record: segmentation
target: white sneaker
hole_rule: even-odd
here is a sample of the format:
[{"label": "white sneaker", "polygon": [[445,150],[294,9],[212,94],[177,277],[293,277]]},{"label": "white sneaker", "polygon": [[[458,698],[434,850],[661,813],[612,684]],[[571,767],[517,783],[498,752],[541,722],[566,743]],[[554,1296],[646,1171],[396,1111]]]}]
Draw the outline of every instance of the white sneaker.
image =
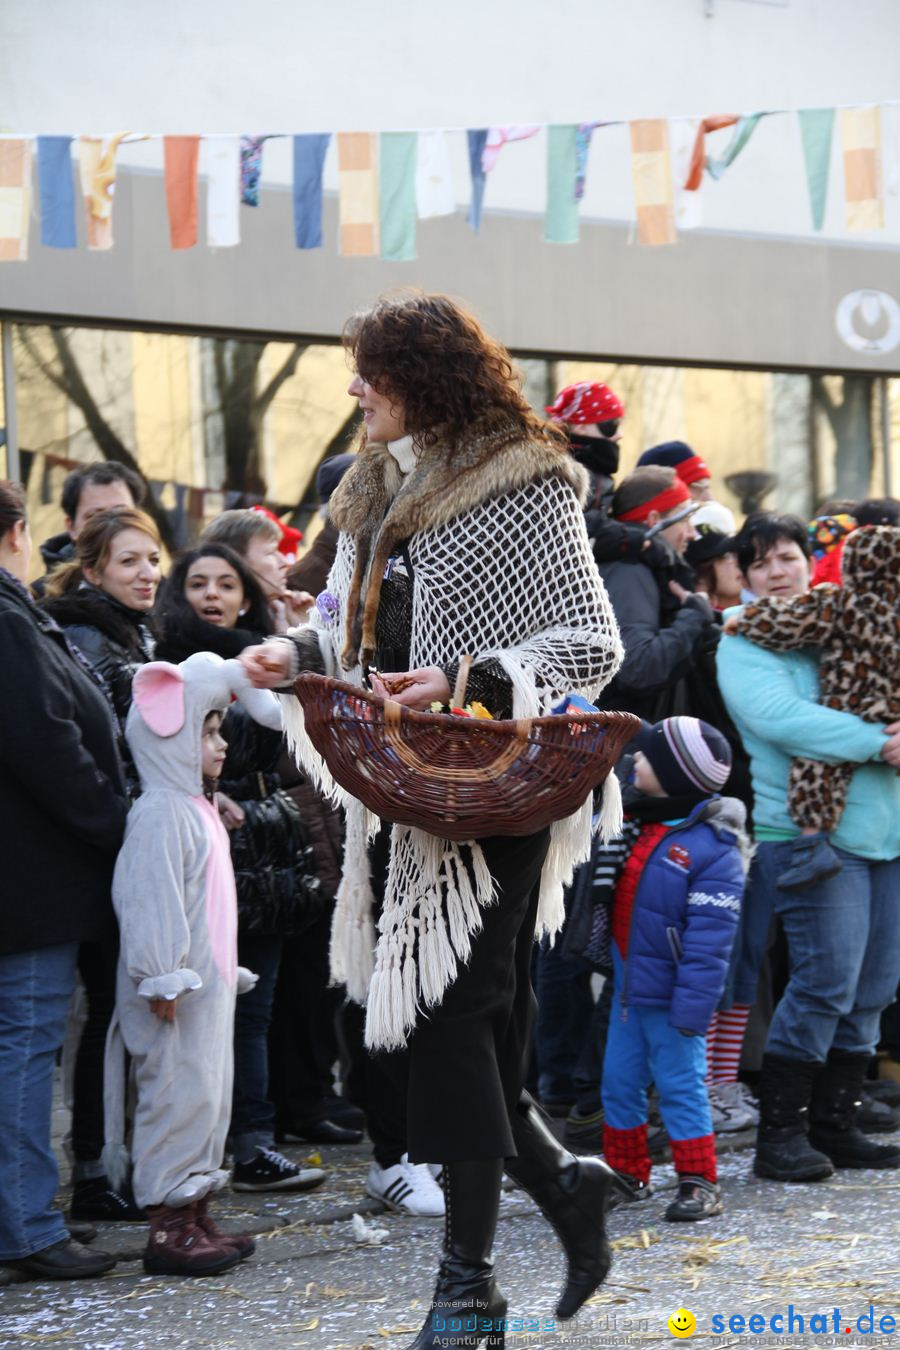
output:
[{"label": "white sneaker", "polygon": [[383,1169],[374,1161],[368,1173],[366,1191],[368,1195],[380,1201],[397,1213],[415,1216],[443,1216],[445,1212],[443,1193],[437,1184],[428,1164],[413,1164],[408,1161],[408,1155],[404,1154],[398,1164]]},{"label": "white sneaker", "polygon": [[708,1091],[714,1133],[729,1133],[743,1131],[757,1126],[759,1122],[759,1114],[745,1085],[736,1082],[712,1084]]}]

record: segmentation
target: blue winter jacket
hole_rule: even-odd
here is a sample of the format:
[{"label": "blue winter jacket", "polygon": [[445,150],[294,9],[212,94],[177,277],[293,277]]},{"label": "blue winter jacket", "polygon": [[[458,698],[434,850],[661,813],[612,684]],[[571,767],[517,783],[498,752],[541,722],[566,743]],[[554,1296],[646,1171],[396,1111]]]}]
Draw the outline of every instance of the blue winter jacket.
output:
[{"label": "blue winter jacket", "polygon": [[696,1034],[705,1034],[724,987],[732,947],[736,934],[746,875],[745,806],[735,798],[712,797],[701,802],[684,822],[671,828],[651,852],[639,879],[632,909],[621,993],[624,1017],[629,1005],[669,1009],[669,1025]]}]

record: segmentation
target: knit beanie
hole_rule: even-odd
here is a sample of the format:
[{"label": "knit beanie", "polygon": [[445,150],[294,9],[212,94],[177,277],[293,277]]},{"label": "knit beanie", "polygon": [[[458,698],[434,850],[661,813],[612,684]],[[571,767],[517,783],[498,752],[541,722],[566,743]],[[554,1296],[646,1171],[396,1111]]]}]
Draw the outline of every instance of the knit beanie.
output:
[{"label": "knit beanie", "polygon": [[710,724],[690,716],[674,716],[647,727],[636,738],[636,744],[649,762],[661,786],[669,796],[703,796],[718,792],[724,785],[730,775],[732,760],[731,749],[725,737]]},{"label": "knit beanie", "polygon": [[637,467],[653,464],[674,468],[679,478],[688,485],[694,482],[712,477],[710,471],[706,464],[686,442],[676,440],[662,443],[643,452],[637,462]]}]

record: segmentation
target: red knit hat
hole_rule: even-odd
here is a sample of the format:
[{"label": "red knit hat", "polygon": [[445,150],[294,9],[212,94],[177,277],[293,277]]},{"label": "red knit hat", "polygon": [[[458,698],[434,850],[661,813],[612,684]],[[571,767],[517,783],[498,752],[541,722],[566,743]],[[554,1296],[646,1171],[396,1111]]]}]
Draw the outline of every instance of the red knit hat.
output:
[{"label": "red knit hat", "polygon": [[564,387],[558,394],[553,404],[545,407],[552,421],[573,425],[592,424],[621,420],[625,413],[624,405],[615,393],[605,384],[593,382],[583,382]]}]

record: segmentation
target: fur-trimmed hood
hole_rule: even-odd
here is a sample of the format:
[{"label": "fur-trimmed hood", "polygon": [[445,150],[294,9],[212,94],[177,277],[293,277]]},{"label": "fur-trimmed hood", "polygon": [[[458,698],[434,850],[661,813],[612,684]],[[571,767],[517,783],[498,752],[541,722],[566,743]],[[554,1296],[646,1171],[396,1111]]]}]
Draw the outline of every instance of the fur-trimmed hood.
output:
[{"label": "fur-trimmed hood", "polygon": [[418,451],[416,467],[404,477],[386,443],[372,442],[361,451],[330,499],[329,514],[336,526],[355,540],[356,554],[348,607],[346,641],[341,660],[346,669],[372,660],[375,624],[385,564],[399,545],[419,533],[442,526],[488,501],[553,475],[568,483],[583,506],[588,490],[588,473],[569,455],[567,446],[534,436],[505,414],[488,414],[455,440],[441,437]]}]

